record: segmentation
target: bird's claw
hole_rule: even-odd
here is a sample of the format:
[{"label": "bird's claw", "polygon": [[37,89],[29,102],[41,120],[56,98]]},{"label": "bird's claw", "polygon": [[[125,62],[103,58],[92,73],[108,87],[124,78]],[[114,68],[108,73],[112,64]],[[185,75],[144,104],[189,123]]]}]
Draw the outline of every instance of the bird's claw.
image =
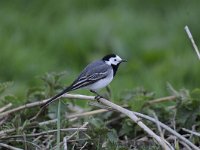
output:
[{"label": "bird's claw", "polygon": [[95,100],[96,98],[97,102],[101,102],[99,100],[104,97],[101,97],[103,96],[98,95],[96,97],[95,95]]}]

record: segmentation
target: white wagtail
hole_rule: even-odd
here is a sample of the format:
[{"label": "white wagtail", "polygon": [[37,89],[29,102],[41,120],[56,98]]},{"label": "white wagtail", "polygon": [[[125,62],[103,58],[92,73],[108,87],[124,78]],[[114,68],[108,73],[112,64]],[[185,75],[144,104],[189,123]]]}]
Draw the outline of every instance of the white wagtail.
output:
[{"label": "white wagtail", "polygon": [[66,93],[74,90],[82,88],[89,89],[91,92],[96,94],[99,96],[98,92],[97,94],[97,89],[98,90],[105,87],[112,81],[114,76],[115,76],[119,66],[122,62],[126,62],[126,60],[121,59],[118,55],[112,54],[108,55],[107,55],[100,60],[95,61],[86,66],[84,70],[82,71],[78,77],[71,85],[64,89],[64,90],[48,100],[46,103],[41,106],[43,108],[47,106],[61,96]]}]

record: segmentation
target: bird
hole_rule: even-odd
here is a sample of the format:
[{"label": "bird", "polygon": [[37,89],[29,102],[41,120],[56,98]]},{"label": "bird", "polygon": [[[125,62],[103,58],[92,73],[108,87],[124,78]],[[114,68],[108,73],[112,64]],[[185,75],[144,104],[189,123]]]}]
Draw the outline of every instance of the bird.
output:
[{"label": "bird", "polygon": [[119,66],[122,62],[128,62],[117,55],[115,54],[109,54],[105,56],[102,59],[94,61],[86,66],[77,78],[73,81],[71,85],[67,87],[59,93],[51,98],[41,106],[41,108],[45,108],[46,107],[50,104],[56,100],[64,94],[78,89],[88,89],[93,93],[97,95],[96,97],[97,99],[101,97],[97,92],[99,90],[105,87],[110,84],[111,80],[112,81],[116,74]]}]

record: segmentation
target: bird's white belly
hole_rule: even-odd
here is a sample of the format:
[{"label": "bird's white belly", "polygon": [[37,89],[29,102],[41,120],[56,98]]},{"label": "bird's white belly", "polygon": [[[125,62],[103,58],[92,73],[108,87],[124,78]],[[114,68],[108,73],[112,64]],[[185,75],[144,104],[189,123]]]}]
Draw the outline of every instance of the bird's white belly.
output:
[{"label": "bird's white belly", "polygon": [[92,84],[87,86],[86,88],[90,90],[96,91],[107,86],[113,79],[113,70],[111,74],[110,72],[110,75],[105,78],[98,81]]}]

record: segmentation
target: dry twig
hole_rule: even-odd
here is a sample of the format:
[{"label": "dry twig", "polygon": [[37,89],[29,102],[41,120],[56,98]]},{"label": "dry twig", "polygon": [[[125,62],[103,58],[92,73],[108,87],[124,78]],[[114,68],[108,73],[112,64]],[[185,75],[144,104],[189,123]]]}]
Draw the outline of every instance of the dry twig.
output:
[{"label": "dry twig", "polygon": [[148,101],[147,104],[151,104],[163,102],[169,101],[173,101],[178,97],[176,96],[168,96],[166,97],[160,98],[153,100]]},{"label": "dry twig", "polygon": [[12,103],[10,103],[4,106],[5,107],[0,108],[0,113],[9,108],[12,106]]},{"label": "dry twig", "polygon": [[84,149],[88,142],[85,142],[85,143],[81,148],[80,150],[83,150]]},{"label": "dry twig", "polygon": [[[1,117],[14,113],[18,111],[20,111],[24,109],[32,108],[33,107],[40,106],[49,100],[50,99],[46,99],[44,100],[35,102],[27,104],[21,106],[7,111],[0,114],[0,118]],[[75,99],[88,100],[95,100],[90,98],[92,97],[88,96],[79,95],[67,94],[63,95],[65,96],[61,96],[63,97],[71,99]]]},{"label": "dry twig", "polygon": [[183,131],[187,132],[196,136],[200,137],[200,133],[189,130],[185,128],[182,128]]},{"label": "dry twig", "polygon": [[[161,139],[164,141],[165,140],[164,137],[164,133],[163,133],[161,128],[159,122],[157,115],[153,112],[153,115],[155,119],[158,130],[160,134]],[[173,150],[175,149],[169,144],[171,143],[165,142],[163,143],[168,144],[169,147]],[[165,146],[166,146],[166,145],[165,144]]]},{"label": "dry twig", "polygon": [[[157,124],[158,122],[160,126],[165,129],[169,132],[174,135],[181,140],[187,144],[195,150],[199,150],[199,148],[183,136],[178,133],[174,130],[172,129],[168,126],[159,121],[157,121]],[[154,118],[148,116],[137,112],[133,112],[134,114],[140,117],[148,120],[152,122],[156,123],[156,121]]]},{"label": "dry twig", "polygon": [[99,110],[95,110],[87,112],[80,113],[67,116],[65,117],[68,119],[74,118],[77,117],[81,117],[85,116],[94,115],[100,113],[107,112],[110,110],[104,109],[97,109]]},{"label": "dry twig", "polygon": [[[35,137],[43,135],[46,135],[57,132],[57,130],[49,130],[47,131],[41,132],[39,133],[27,134],[24,136],[29,137]],[[60,131],[65,132],[78,131],[76,130],[85,131],[88,129],[86,128],[67,128],[63,129],[60,129]],[[0,139],[18,138],[23,138],[24,135],[11,135],[13,136],[7,136]]]},{"label": "dry twig", "polygon": [[0,146],[6,148],[6,149],[15,150],[22,150],[22,149],[11,146],[3,143],[0,143]]},{"label": "dry twig", "polygon": [[[67,142],[65,144],[74,136],[80,131],[79,128],[78,128],[73,134],[68,137],[66,136],[63,138],[67,137],[66,138],[64,142]],[[88,124],[88,122],[85,122],[80,128],[85,128]],[[59,145],[56,145],[53,149],[52,147],[53,150],[56,149],[57,146],[59,146],[60,147],[63,143],[64,145],[63,140]],[[66,146],[65,145],[65,147],[66,147]]]},{"label": "dry twig", "polygon": [[165,144],[165,141],[164,143],[160,136],[156,135],[153,131],[144,124],[133,112],[126,109],[109,101],[103,98],[100,98],[99,101],[103,104],[112,108],[115,110],[116,110],[124,114],[130,118],[139,126],[150,136],[154,138],[160,145],[163,149],[168,150],[170,150],[169,146]]}]

